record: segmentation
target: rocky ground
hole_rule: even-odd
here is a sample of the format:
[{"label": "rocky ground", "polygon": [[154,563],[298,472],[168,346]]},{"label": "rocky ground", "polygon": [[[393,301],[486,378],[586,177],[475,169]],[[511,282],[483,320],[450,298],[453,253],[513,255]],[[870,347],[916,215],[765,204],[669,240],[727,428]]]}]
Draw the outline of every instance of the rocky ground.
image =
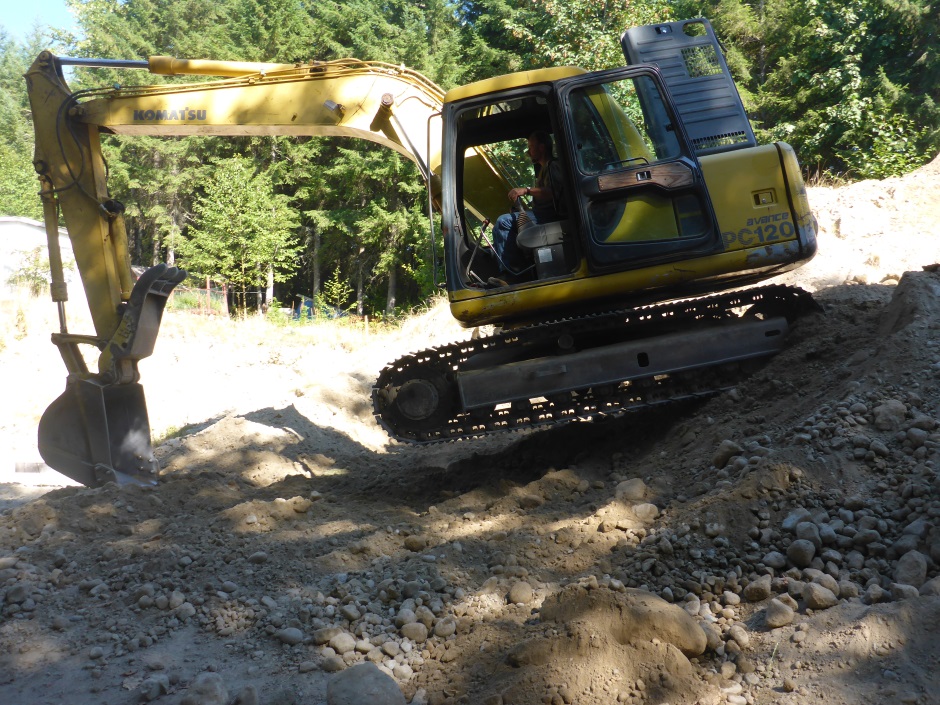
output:
[{"label": "rocky ground", "polygon": [[[940,261],[939,162],[906,177],[810,192],[822,230],[818,259],[786,280],[813,290],[824,312],[800,320],[785,350],[733,390],[713,400],[606,421],[426,449],[390,444],[372,421],[367,391],[381,364],[403,352],[464,335],[439,307],[392,333],[320,327],[276,328],[168,314],[155,356],[142,364],[155,434],[172,436],[158,447],[164,469],[156,489],[58,487],[25,504],[21,497],[0,514],[0,703],[263,705],[364,703],[649,705],[791,703],[940,703],[940,394],[940,274],[922,268]],[[38,414],[63,385],[44,321],[7,322],[0,359],[15,400],[0,417],[3,446],[27,454]]]}]

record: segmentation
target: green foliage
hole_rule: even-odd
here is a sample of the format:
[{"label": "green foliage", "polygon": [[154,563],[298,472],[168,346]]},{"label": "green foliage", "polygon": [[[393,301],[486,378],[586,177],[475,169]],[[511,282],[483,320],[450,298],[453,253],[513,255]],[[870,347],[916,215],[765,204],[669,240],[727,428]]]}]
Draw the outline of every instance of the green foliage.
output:
[{"label": "green foliage", "polygon": [[270,268],[276,281],[284,281],[297,267],[296,259],[300,246],[296,240],[297,213],[289,204],[289,197],[275,193],[269,171],[255,172],[252,163],[243,156],[217,160],[211,168],[205,192],[197,197],[194,203],[194,223],[179,244],[179,252],[187,268],[217,281],[229,283],[241,293],[241,309],[245,308],[245,294],[254,288],[265,286]]},{"label": "green foliage", "polygon": [[837,0],[833,2],[786,0],[777,3],[747,2],[740,0],[681,0],[676,7],[679,17],[710,16],[718,34],[725,42],[729,62],[761,140],[782,139],[794,145],[805,168],[859,177],[898,175],[927,161],[940,150],[940,54],[936,47],[940,21],[932,0]]},{"label": "green foliage", "polygon": [[530,51],[529,64],[535,66],[549,66],[570,65],[596,70],[619,67],[625,63],[619,41],[621,33],[629,27],[672,20],[671,4],[665,0],[647,0],[639,4],[625,0],[537,0],[516,12],[506,28]]},{"label": "green foliage", "polygon": [[285,311],[285,306],[276,298],[273,299],[267,303],[267,308],[265,312],[265,319],[269,322],[276,326],[281,327],[287,326],[293,322],[292,316],[289,310]]},{"label": "green foliage", "polygon": [[41,220],[43,210],[38,196],[39,184],[32,164],[33,154],[33,135],[25,83],[22,78],[29,65],[31,52],[39,45],[41,35],[34,35],[25,47],[13,41],[0,29],[0,166],[0,215],[28,217]]},{"label": "green foliage", "polygon": [[[39,296],[45,291],[49,284],[50,278],[50,268],[48,256],[46,256],[46,249],[42,247],[37,247],[25,254],[24,261],[8,276],[7,285],[26,288],[32,296]],[[72,261],[63,262],[63,269],[71,269]]]},{"label": "green foliage", "polygon": [[845,157],[849,172],[859,178],[868,179],[881,179],[905,173],[925,164],[930,158],[918,145],[923,143],[927,135],[927,128],[918,128],[910,118],[898,113],[879,113],[874,115],[871,121],[871,134],[866,147],[852,142]]},{"label": "green foliage", "polygon": [[0,143],[0,164],[4,165],[0,171],[0,214],[7,216],[16,216],[32,218],[38,220],[42,218],[42,207],[38,196],[39,186],[31,161],[26,155],[7,144]]},{"label": "green foliage", "polygon": [[454,9],[446,0],[426,0],[418,4],[410,0],[387,0],[379,4],[369,0],[320,0],[310,5],[312,20],[316,27],[316,38],[312,43],[313,55],[321,59],[355,58],[401,64],[421,72],[446,89],[463,82],[460,29]]},{"label": "green foliage", "polygon": [[214,314],[224,314],[227,310],[227,305],[220,290],[212,288],[207,295],[206,290],[178,286],[173,292],[166,306],[173,310],[202,312]]},{"label": "green foliage", "polygon": [[346,307],[353,293],[352,287],[341,277],[340,271],[338,268],[333,271],[333,275],[324,285],[320,298],[325,306],[333,313],[338,310],[346,310]]}]

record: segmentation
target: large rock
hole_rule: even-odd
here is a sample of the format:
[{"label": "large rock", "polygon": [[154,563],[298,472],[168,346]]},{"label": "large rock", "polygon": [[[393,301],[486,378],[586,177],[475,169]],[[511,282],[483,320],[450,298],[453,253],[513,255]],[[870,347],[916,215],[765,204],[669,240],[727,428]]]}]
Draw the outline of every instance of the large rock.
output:
[{"label": "large rock", "polygon": [[422,643],[427,640],[429,630],[422,622],[412,622],[402,626],[400,630],[401,635],[406,638],[417,643]]},{"label": "large rock", "polygon": [[329,645],[335,650],[337,654],[342,655],[350,652],[354,650],[356,645],[356,638],[350,634],[345,632],[343,632],[331,638]]},{"label": "large rock", "polygon": [[810,565],[815,555],[816,549],[815,545],[810,541],[806,539],[797,539],[790,544],[787,549],[787,558],[793,565],[799,568],[805,568]]},{"label": "large rock", "polygon": [[649,503],[642,503],[634,506],[633,511],[639,521],[646,523],[651,523],[656,520],[659,514],[659,511],[655,504]]},{"label": "large rock", "polygon": [[787,563],[786,556],[777,551],[768,552],[763,558],[761,562],[768,567],[778,570],[786,567]]},{"label": "large rock", "polygon": [[773,599],[768,605],[765,612],[765,622],[770,629],[774,629],[782,627],[792,623],[795,615],[793,609],[779,600]]},{"label": "large rock", "polygon": [[901,428],[906,416],[907,410],[906,406],[902,401],[896,400],[889,400],[883,404],[875,408],[874,413],[874,422],[877,429],[884,431],[896,431]]},{"label": "large rock", "polygon": [[282,629],[274,634],[275,638],[285,644],[292,645],[296,645],[302,643],[304,639],[304,634],[300,629],[293,627]]},{"label": "large rock", "polygon": [[227,689],[222,678],[218,673],[210,672],[203,672],[197,676],[190,687],[189,696],[192,702],[198,705],[227,705],[229,698]]},{"label": "large rock", "polygon": [[728,438],[720,443],[713,456],[712,463],[716,468],[720,469],[724,467],[732,457],[743,453],[743,448],[739,445]]},{"label": "large rock", "polygon": [[809,521],[799,522],[795,528],[795,532],[797,540],[806,540],[811,542],[817,551],[822,548],[822,541],[820,535],[819,529],[816,524]]},{"label": "large rock", "polygon": [[793,532],[798,524],[805,521],[811,521],[812,514],[807,509],[800,507],[801,508],[794,509],[783,521],[781,525],[782,530],[790,532]]},{"label": "large rock", "polygon": [[919,588],[923,585],[926,580],[927,570],[927,560],[925,556],[917,551],[909,551],[900,558],[894,573],[895,580],[897,583],[909,585]]},{"label": "large rock", "polygon": [[770,575],[764,575],[752,581],[743,589],[744,598],[751,602],[760,602],[769,598],[772,594],[772,581]]},{"label": "large rock", "polygon": [[890,587],[892,598],[896,600],[914,599],[920,596],[919,590],[914,586],[907,584],[892,583]]},{"label": "large rock", "polygon": [[331,678],[327,687],[327,705],[406,705],[406,700],[400,689],[393,679],[384,673],[374,663],[366,662],[349,668]]},{"label": "large rock", "polygon": [[805,583],[802,593],[802,597],[808,608],[816,610],[828,609],[838,604],[838,597],[830,590],[817,583]]},{"label": "large rock", "polygon": [[639,501],[645,499],[647,491],[647,487],[644,481],[640,478],[633,478],[619,483],[616,487],[615,492],[617,499],[623,501]]},{"label": "large rock", "polygon": [[534,596],[534,591],[530,584],[524,581],[518,581],[510,589],[508,596],[509,602],[515,604],[527,604],[531,602]]},{"label": "large rock", "polygon": [[918,593],[923,596],[940,596],[940,575],[923,584]]}]

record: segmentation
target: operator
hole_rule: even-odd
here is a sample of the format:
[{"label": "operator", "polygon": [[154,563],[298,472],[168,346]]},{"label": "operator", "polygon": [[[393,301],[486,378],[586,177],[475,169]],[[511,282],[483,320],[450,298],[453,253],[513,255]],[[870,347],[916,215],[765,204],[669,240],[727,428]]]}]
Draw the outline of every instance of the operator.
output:
[{"label": "operator", "polygon": [[493,248],[499,261],[501,272],[520,274],[525,267],[526,263],[516,241],[518,232],[519,218],[524,215],[533,223],[538,224],[562,220],[563,176],[561,165],[553,155],[553,147],[551,135],[544,131],[536,131],[527,138],[528,154],[533,163],[536,176],[535,186],[514,188],[508,192],[508,199],[514,203],[522,196],[531,196],[532,202],[531,210],[509,212],[498,217],[493,228]]}]

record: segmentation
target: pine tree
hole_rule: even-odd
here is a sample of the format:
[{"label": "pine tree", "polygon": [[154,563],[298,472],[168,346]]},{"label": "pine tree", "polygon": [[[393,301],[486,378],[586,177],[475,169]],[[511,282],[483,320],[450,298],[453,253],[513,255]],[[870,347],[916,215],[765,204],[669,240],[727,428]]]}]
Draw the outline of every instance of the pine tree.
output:
[{"label": "pine tree", "polygon": [[184,266],[191,271],[231,285],[239,294],[239,308],[245,312],[248,292],[264,287],[271,271],[275,281],[285,281],[296,268],[300,246],[296,234],[298,223],[297,213],[288,203],[289,197],[275,193],[268,171],[255,172],[250,161],[242,156],[216,161],[204,193],[198,196],[194,203],[194,222],[178,245]]}]

